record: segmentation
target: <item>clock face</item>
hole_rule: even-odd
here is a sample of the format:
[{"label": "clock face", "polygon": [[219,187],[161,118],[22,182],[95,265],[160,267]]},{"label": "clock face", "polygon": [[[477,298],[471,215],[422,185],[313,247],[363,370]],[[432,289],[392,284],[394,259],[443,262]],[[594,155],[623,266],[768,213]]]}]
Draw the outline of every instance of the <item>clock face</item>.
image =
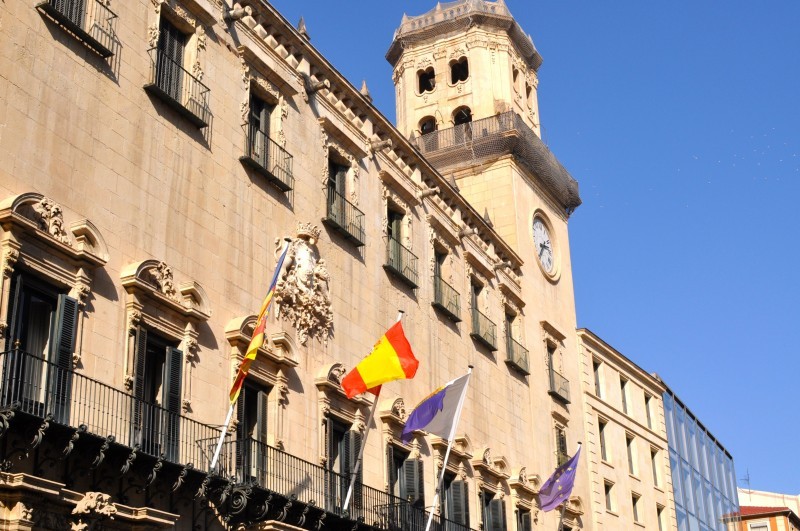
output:
[{"label": "clock face", "polygon": [[533,232],[535,248],[535,252],[540,263],[545,271],[550,275],[554,274],[555,264],[554,252],[549,229],[541,219],[537,217],[533,222]]}]

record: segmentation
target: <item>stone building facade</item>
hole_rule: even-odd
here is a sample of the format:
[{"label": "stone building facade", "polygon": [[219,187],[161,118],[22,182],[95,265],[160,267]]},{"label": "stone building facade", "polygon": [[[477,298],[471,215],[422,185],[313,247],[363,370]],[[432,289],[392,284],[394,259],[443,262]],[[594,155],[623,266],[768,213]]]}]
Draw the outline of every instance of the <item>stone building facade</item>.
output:
[{"label": "stone building facade", "polygon": [[656,530],[676,529],[672,483],[662,396],[665,390],[663,384],[587,329],[578,329],[578,336],[581,353],[582,381],[582,398],[585,404],[586,456],[592,481],[591,512],[596,529],[635,529],[639,527]]}]

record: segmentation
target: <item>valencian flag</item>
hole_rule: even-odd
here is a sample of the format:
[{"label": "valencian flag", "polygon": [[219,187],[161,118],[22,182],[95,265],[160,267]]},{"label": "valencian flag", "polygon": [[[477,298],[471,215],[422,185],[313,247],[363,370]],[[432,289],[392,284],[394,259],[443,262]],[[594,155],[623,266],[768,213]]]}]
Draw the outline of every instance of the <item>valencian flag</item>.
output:
[{"label": "valencian flag", "polygon": [[411,438],[412,432],[416,430],[424,430],[450,441],[454,434],[466,394],[467,385],[470,377],[469,373],[461,377],[454,379],[435,391],[420,403],[409,416],[400,438],[407,443]]},{"label": "valencian flag", "polygon": [[372,352],[342,379],[341,384],[348,398],[352,398],[357,395],[367,391],[377,395],[382,384],[395,380],[413,378],[416,373],[419,363],[414,356],[409,343],[404,334],[401,321],[398,321],[386,332],[374,346]]},{"label": "valencian flag", "polygon": [[539,493],[541,509],[546,512],[554,509],[568,499],[573,489],[581,447],[579,446],[578,450],[568,461],[557,468],[551,476],[541,487]]},{"label": "valencian flag", "polygon": [[271,305],[278,278],[287,253],[289,248],[287,244],[279,260],[266,296],[262,304],[246,354],[240,366],[232,387],[229,394],[231,404],[235,403],[240,393],[243,382],[247,375],[252,361],[256,359],[258,350],[263,345],[266,325],[266,321]]}]

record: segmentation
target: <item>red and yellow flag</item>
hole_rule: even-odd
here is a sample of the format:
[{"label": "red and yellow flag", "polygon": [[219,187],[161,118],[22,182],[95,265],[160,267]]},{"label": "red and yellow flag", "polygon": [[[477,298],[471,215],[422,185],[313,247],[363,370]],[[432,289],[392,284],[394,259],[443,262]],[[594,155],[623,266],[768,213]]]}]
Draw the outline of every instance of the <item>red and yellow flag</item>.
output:
[{"label": "red and yellow flag", "polygon": [[243,382],[247,375],[252,361],[256,359],[259,348],[263,345],[266,325],[266,320],[268,316],[277,282],[285,257],[288,251],[289,245],[286,246],[279,260],[266,296],[262,304],[246,354],[241,364],[229,394],[231,404],[235,403],[240,393]]},{"label": "red and yellow flag", "polygon": [[409,343],[403,332],[402,323],[399,321],[389,329],[374,346],[372,352],[342,379],[342,386],[347,396],[351,398],[366,391],[370,391],[377,395],[378,388],[384,383],[399,379],[413,378],[417,370],[419,363],[414,356]]}]

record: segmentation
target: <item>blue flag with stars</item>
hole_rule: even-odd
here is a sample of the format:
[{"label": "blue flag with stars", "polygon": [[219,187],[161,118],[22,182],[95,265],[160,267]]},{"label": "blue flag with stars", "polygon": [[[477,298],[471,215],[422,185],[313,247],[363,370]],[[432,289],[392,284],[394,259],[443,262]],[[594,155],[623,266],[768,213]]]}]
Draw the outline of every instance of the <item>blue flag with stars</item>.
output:
[{"label": "blue flag with stars", "polygon": [[568,499],[573,489],[577,468],[577,464],[580,453],[580,446],[576,453],[565,463],[558,467],[548,480],[542,486],[539,493],[541,508],[545,512],[553,510]]}]

